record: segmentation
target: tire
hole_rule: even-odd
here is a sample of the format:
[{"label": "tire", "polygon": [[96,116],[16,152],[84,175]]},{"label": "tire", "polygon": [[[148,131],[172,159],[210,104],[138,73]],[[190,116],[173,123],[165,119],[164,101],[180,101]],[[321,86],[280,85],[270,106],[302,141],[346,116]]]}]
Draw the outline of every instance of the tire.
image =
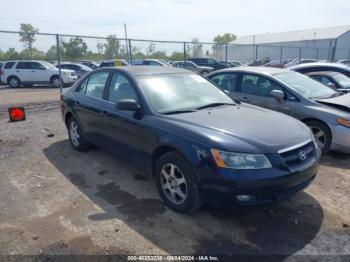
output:
[{"label": "tire", "polygon": [[53,76],[52,78],[51,76],[50,83],[54,88],[59,88],[60,86],[59,76]]},{"label": "tire", "polygon": [[80,151],[85,151],[89,149],[90,148],[90,144],[85,138],[81,130],[81,128],[79,124],[76,119],[73,116],[69,119],[67,128],[68,128],[69,139],[72,146],[75,150]]},{"label": "tire", "polygon": [[209,71],[205,70],[204,69],[201,73],[202,77],[203,76],[209,73]]},{"label": "tire", "polygon": [[10,85],[10,87],[15,88],[17,88],[21,86],[21,82],[19,78],[15,76],[10,76],[12,77],[9,77],[8,81],[8,85]]},{"label": "tire", "polygon": [[181,213],[189,213],[199,208],[202,204],[202,199],[199,187],[193,171],[191,167],[184,158],[175,152],[170,152],[161,156],[156,163],[155,176],[158,190],[161,197],[165,204],[170,208]]},{"label": "tire", "polygon": [[305,122],[305,123],[311,130],[315,137],[316,141],[320,148],[322,152],[322,154],[326,154],[330,151],[330,147],[332,138],[332,135],[330,129],[323,123],[319,121],[315,120],[310,120]]}]

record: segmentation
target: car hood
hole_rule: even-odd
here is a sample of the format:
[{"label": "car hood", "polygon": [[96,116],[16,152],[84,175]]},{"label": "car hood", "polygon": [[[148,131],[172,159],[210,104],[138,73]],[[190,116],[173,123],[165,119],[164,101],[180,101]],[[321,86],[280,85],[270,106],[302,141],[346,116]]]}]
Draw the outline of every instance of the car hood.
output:
[{"label": "car hood", "polygon": [[190,113],[179,114],[164,117],[183,128],[176,131],[181,132],[185,128],[188,132],[181,135],[189,136],[188,131],[192,131],[192,139],[205,139],[210,140],[211,146],[219,149],[231,151],[251,153],[277,153],[279,150],[305,142],[312,139],[311,133],[307,127],[299,121],[286,115],[246,104],[241,105],[216,107],[212,109],[198,111]]},{"label": "car hood", "polygon": [[318,102],[322,104],[342,110],[348,112],[350,112],[350,94],[346,94],[335,97],[325,99],[321,99],[315,100]]}]

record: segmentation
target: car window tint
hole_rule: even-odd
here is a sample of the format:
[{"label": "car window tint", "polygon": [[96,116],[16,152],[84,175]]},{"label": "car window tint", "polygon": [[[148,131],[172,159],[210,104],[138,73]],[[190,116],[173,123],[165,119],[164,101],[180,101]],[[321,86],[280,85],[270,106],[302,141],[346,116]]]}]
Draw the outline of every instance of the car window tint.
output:
[{"label": "car window tint", "polygon": [[75,90],[75,92],[85,93],[87,84],[89,79],[90,78],[86,78]]},{"label": "car window tint", "polygon": [[329,78],[325,76],[321,76],[320,79],[320,80],[323,84],[328,85],[332,84],[332,82]]},{"label": "car window tint", "polygon": [[109,89],[108,96],[107,100],[111,102],[117,102],[118,100],[125,99],[132,99],[136,101],[137,101],[137,96],[132,86],[129,81],[123,74],[119,73],[113,73],[110,86]]},{"label": "car window tint", "polygon": [[103,94],[104,90],[108,77],[109,73],[107,72],[97,72],[99,73],[92,74],[89,78],[86,88],[86,90],[85,92],[87,96],[89,96],[101,99],[103,98]]},{"label": "car window tint", "polygon": [[16,67],[16,69],[30,69],[30,63],[28,62],[19,62]]},{"label": "car window tint", "polygon": [[44,68],[40,63],[35,62],[31,62],[30,64],[30,68],[36,70],[40,70]]},{"label": "car window tint", "polygon": [[211,81],[212,81],[218,85],[225,90],[232,92],[238,92],[238,75],[237,73],[233,73],[227,74],[227,73],[225,74],[221,74],[211,77]]},{"label": "car window tint", "polygon": [[10,69],[14,66],[15,62],[7,62],[4,67],[4,69]]},{"label": "car window tint", "polygon": [[243,76],[242,83],[241,92],[243,93],[256,95],[261,96],[271,96],[271,91],[274,90],[279,90],[283,91],[281,87],[273,82],[264,77],[253,75],[251,75],[247,74]]}]

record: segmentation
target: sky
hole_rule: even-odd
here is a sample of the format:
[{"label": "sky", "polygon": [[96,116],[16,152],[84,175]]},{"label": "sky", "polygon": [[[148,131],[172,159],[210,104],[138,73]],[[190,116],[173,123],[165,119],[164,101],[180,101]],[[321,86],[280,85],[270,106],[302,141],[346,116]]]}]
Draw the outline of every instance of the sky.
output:
[{"label": "sky", "polygon": [[19,30],[20,23],[31,23],[42,32],[100,36],[115,34],[120,37],[124,37],[124,23],[127,24],[128,38],[139,39],[147,39],[166,40],[189,41],[194,38],[204,41],[211,42],[216,35],[226,33],[233,33],[238,36],[264,33],[268,33],[350,24],[350,0],[342,0],[328,1],[322,0],[295,0],[291,1],[281,0],[170,0],[60,0],[53,1],[47,0],[1,0],[0,30]]}]

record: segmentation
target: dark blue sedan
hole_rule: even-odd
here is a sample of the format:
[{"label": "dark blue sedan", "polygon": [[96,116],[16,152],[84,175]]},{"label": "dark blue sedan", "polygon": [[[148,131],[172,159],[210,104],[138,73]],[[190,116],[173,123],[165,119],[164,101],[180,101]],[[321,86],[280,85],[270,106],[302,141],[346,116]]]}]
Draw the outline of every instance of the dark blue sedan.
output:
[{"label": "dark blue sedan", "polygon": [[170,67],[158,67],[130,66],[117,68],[104,68],[96,70],[86,75],[70,88],[64,91],[61,97],[63,118],[68,129],[70,142],[75,150],[82,151],[88,149],[91,144],[122,154],[143,172],[153,174],[160,194],[166,205],[179,212],[189,212],[196,209],[205,201],[214,200],[234,202],[247,205],[272,202],[289,198],[310,184],[316,175],[320,151],[309,128],[299,121],[282,114],[243,103],[236,102],[220,89],[204,78],[189,71]]}]

